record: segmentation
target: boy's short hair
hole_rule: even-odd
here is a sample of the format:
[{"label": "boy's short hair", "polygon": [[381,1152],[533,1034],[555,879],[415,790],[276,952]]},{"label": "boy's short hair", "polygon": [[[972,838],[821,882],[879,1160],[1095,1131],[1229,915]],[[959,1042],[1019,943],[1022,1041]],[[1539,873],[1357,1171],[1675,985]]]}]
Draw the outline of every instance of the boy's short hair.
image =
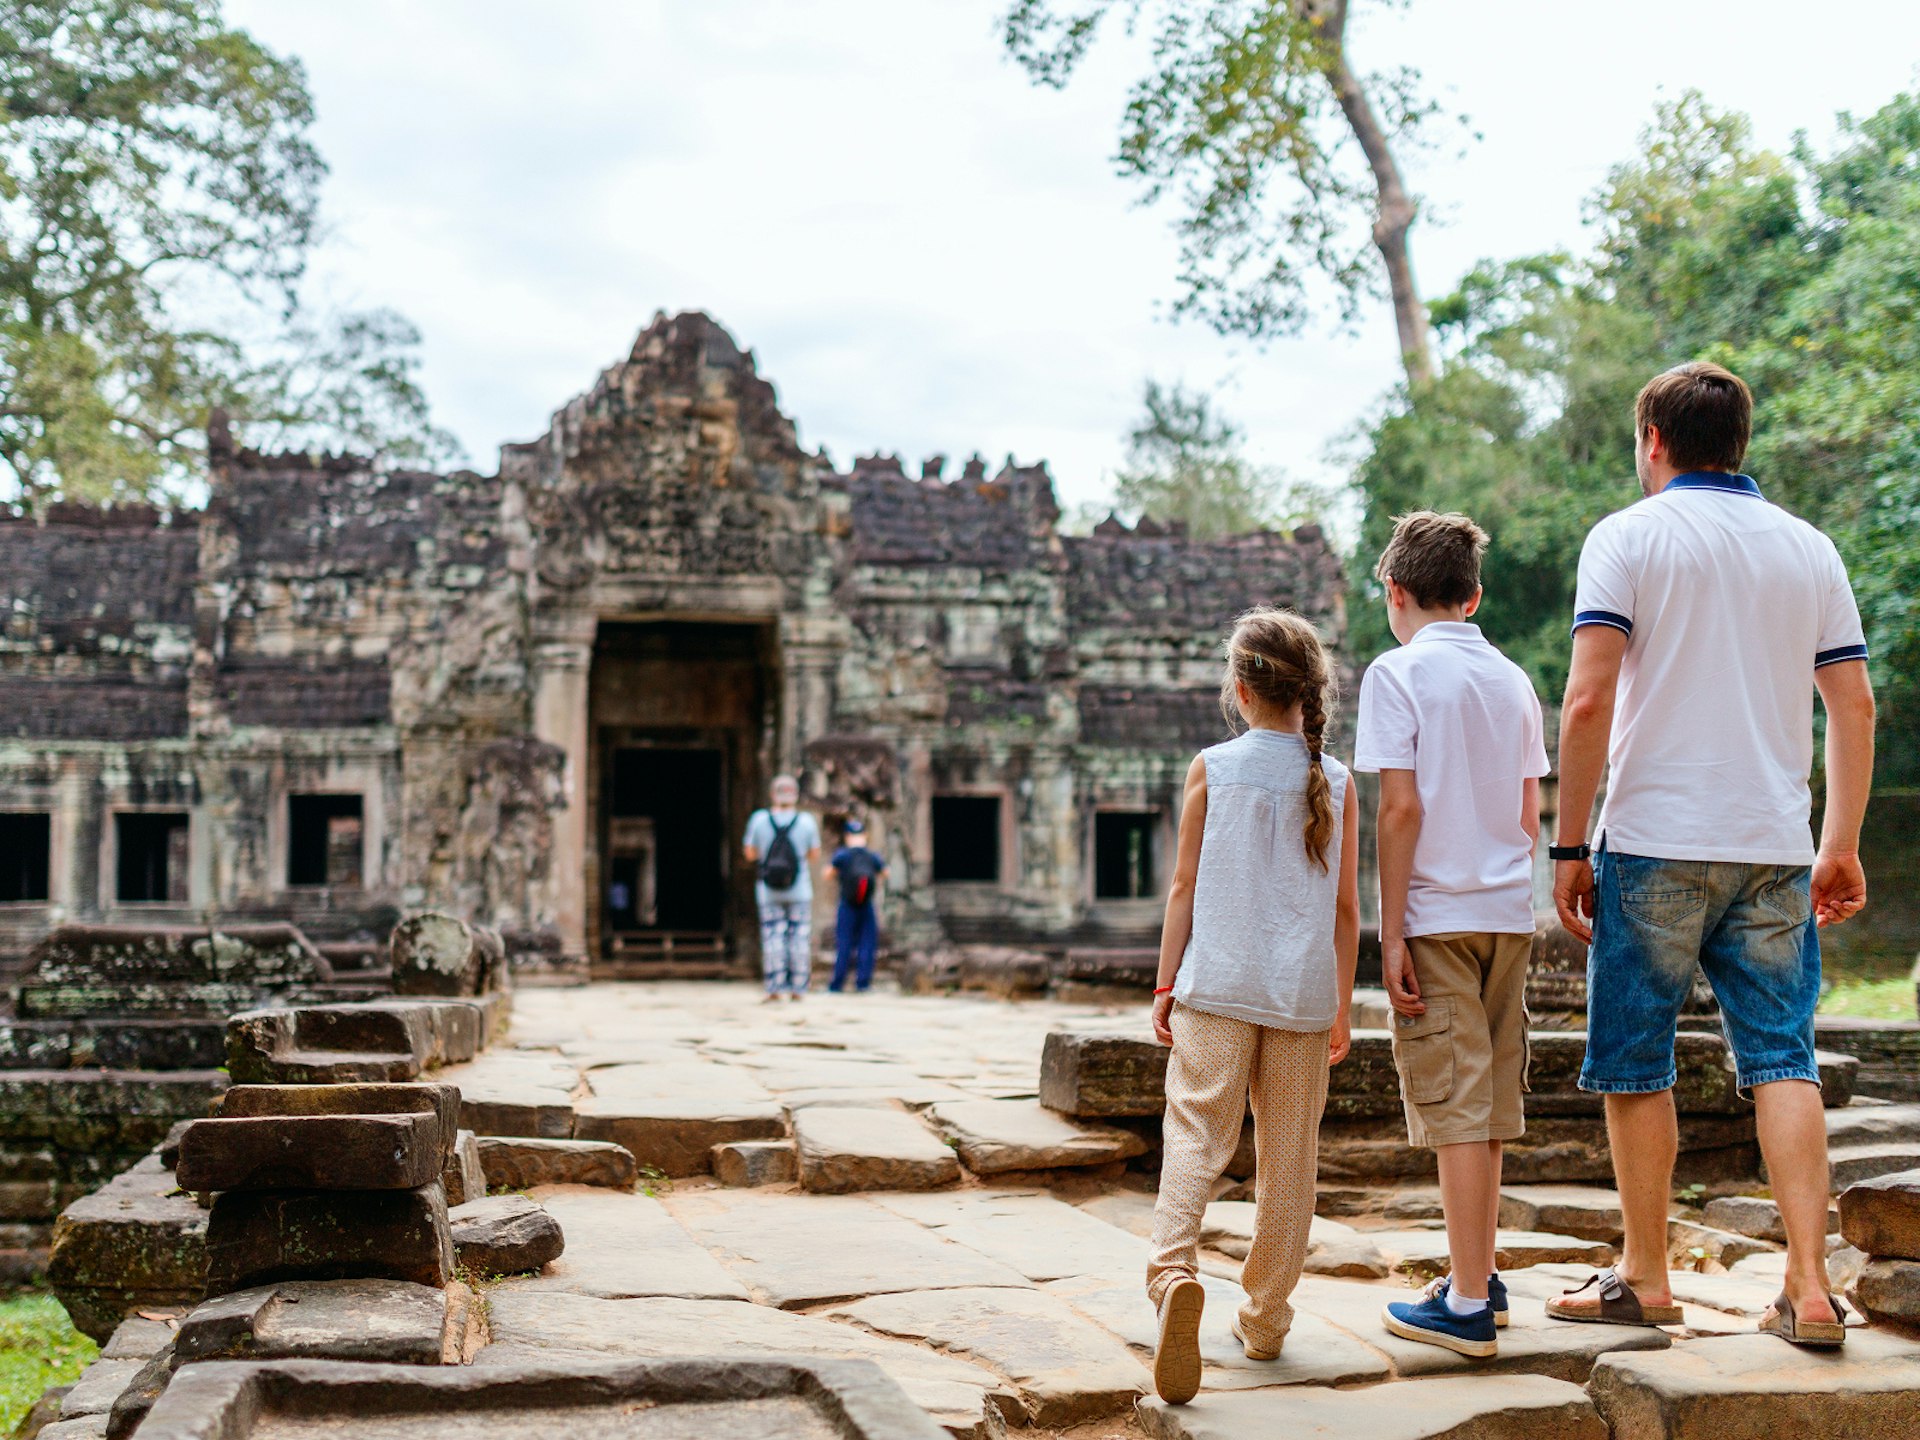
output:
[{"label": "boy's short hair", "polygon": [[1733,472],[1740,470],[1751,436],[1753,403],[1750,390],[1740,378],[1722,366],[1698,360],[1677,366],[1653,377],[1640,391],[1635,404],[1636,438],[1643,438],[1649,426],[1657,428],[1665,444],[1669,462],[1681,471],[1706,470]]},{"label": "boy's short hair", "polygon": [[1472,519],[1462,514],[1419,511],[1397,517],[1392,536],[1375,569],[1375,577],[1383,582],[1390,579],[1406,590],[1422,610],[1468,604],[1481,589],[1480,563],[1490,539]]}]

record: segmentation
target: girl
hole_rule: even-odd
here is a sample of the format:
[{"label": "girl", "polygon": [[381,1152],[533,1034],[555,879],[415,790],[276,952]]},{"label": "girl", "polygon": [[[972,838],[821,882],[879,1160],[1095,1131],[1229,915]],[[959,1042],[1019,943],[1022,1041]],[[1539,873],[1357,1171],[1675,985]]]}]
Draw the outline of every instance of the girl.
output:
[{"label": "girl", "polygon": [[1255,1233],[1242,1276],[1248,1298],[1232,1325],[1249,1359],[1276,1359],[1293,1318],[1288,1299],[1301,1274],[1313,1211],[1317,1142],[1330,1065],[1346,1057],[1358,939],[1357,802],[1345,768],[1322,752],[1333,683],[1329,658],[1312,625],[1292,612],[1260,607],[1239,617],[1228,642],[1221,703],[1231,728],[1247,731],[1196,756],[1187,776],[1152,1015],[1155,1036],[1173,1049],[1167,1072],[1163,1157],[1147,1286],[1159,1316],[1154,1385],[1168,1403],[1186,1403],[1200,1388],[1199,1324],[1205,1295],[1196,1275],[1198,1237],[1210,1190],[1237,1148],[1250,1094],[1257,1152]]}]

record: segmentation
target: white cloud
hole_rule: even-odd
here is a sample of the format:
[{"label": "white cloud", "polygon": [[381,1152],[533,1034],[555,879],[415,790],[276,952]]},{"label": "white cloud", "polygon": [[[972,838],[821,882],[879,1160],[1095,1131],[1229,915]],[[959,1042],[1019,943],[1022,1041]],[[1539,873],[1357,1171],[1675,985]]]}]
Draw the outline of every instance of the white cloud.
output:
[{"label": "white cloud", "polygon": [[[333,167],[317,278],[334,300],[399,307],[425,331],[425,379],[439,414],[484,469],[501,441],[527,438],[625,348],[656,309],[707,308],[753,350],[810,444],[826,444],[842,463],[859,451],[1048,458],[1069,503],[1097,493],[1148,375],[1228,386],[1227,408],[1245,422],[1260,456],[1308,474],[1396,375],[1391,328],[1382,306],[1353,337],[1326,325],[1264,351],[1158,318],[1171,294],[1175,251],[1164,214],[1141,209],[1109,163],[1130,57],[1109,50],[1065,93],[1036,90],[997,53],[996,0],[578,0],[540,7],[508,0],[229,0],[232,18],[307,65],[320,114],[317,140]],[[1797,128],[1826,136],[1836,110],[1869,111],[1914,79],[1920,12],[1893,0],[1831,0],[1816,26],[1782,0],[1726,8],[1625,0],[1601,8],[1517,0],[1415,0],[1405,8],[1362,10],[1353,46],[1362,65],[1420,64],[1439,97],[1469,112],[1483,141],[1414,158],[1414,178],[1445,221],[1416,230],[1416,256],[1427,293],[1442,294],[1475,259],[1583,244],[1581,202],[1631,149],[1658,98],[1697,85],[1713,103],[1751,112],[1762,142],[1784,145]]]}]

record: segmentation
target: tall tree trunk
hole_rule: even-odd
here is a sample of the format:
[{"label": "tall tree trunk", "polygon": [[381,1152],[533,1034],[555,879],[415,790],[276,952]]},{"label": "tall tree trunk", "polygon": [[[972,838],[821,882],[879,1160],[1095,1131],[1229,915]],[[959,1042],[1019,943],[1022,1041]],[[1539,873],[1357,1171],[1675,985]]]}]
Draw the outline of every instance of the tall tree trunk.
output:
[{"label": "tall tree trunk", "polygon": [[1371,233],[1387,270],[1403,365],[1410,385],[1417,390],[1434,380],[1434,371],[1427,312],[1415,281],[1407,235],[1417,213],[1374,108],[1348,63],[1344,44],[1349,0],[1292,0],[1301,15],[1317,27],[1326,50],[1325,75],[1374,175],[1379,206]]}]

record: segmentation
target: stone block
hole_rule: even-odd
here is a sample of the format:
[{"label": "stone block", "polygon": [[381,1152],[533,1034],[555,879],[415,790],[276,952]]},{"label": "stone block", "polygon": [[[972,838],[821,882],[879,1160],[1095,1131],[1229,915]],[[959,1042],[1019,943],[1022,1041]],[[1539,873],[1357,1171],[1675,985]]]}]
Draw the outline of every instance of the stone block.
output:
[{"label": "stone block", "polygon": [[427,1365],[441,1363],[448,1315],[446,1290],[392,1279],[280,1282],[219,1296],[202,1303],[181,1320],[173,1351],[179,1364],[215,1359],[313,1358],[341,1361],[358,1360]]},{"label": "stone block", "polygon": [[574,1132],[574,1092],[580,1081],[575,1065],[556,1056],[503,1050],[439,1072],[441,1077],[461,1090],[461,1125],[478,1135],[557,1139],[570,1138]]},{"label": "stone block", "polygon": [[466,996],[480,994],[486,961],[472,931],[462,920],[437,912],[425,912],[404,918],[390,936],[389,949],[394,991],[396,995]]},{"label": "stone block", "polygon": [[[297,1041],[297,1012],[289,1009],[266,1009],[238,1013],[229,1020],[226,1034],[228,1071],[235,1083],[308,1085],[403,1082],[418,1077],[431,1047],[423,1018],[409,1035],[403,1018],[388,1027],[401,1034],[388,1036],[379,1048],[359,1052],[338,1047],[303,1049]],[[397,1049],[394,1041],[405,1040]]]},{"label": "stone block", "polygon": [[1079,1123],[1032,1100],[972,1100],[937,1103],[928,1114],[957,1149],[965,1166],[976,1174],[1067,1168],[1123,1161],[1143,1153],[1148,1146],[1138,1134],[1117,1127]]},{"label": "stone block", "polygon": [[1302,1384],[1204,1395],[1190,1405],[1173,1406],[1151,1396],[1138,1407],[1142,1429],[1155,1440],[1245,1440],[1249,1436],[1342,1437],[1369,1440],[1608,1440],[1608,1428],[1578,1385],[1535,1375],[1490,1375],[1472,1378],[1427,1379],[1346,1391]]},{"label": "stone block", "polygon": [[1693,1262],[1708,1259],[1730,1268],[1749,1256],[1774,1253],[1779,1247],[1769,1242],[1685,1219],[1674,1218],[1669,1220],[1669,1254],[1671,1262],[1683,1268],[1699,1268]]},{"label": "stone block", "polygon": [[170,1382],[177,1364],[171,1342],[149,1357],[115,1399],[108,1414],[105,1440],[130,1440]]},{"label": "stone block", "polygon": [[91,1415],[103,1415],[110,1411],[114,1402],[144,1366],[145,1362],[140,1360],[97,1360],[86,1368],[62,1400],[60,1415],[63,1421]]},{"label": "stone block", "polygon": [[786,1130],[783,1111],[766,1087],[742,1068],[713,1062],[669,1060],[643,1064],[618,1064],[591,1070],[587,1075],[594,1094],[575,1103],[574,1138],[609,1141],[627,1147],[643,1170],[651,1166],[674,1178],[708,1172],[714,1145],[737,1141],[781,1138]]},{"label": "stone block", "polygon": [[1920,1101],[1920,1021],[1880,1021],[1850,1017],[1818,1016],[1816,1020],[1816,1044],[1819,1050],[1852,1055],[1860,1064],[1854,1076],[1854,1090],[1857,1094],[1905,1102]]},{"label": "stone block", "polygon": [[734,1142],[714,1146],[712,1153],[712,1171],[722,1185],[733,1187],[756,1187],[790,1183],[796,1178],[797,1165],[793,1143],[787,1140]]},{"label": "stone block", "polygon": [[[1865,1181],[1895,1175],[1920,1168],[1920,1142],[1904,1141],[1900,1142],[1832,1145],[1829,1150],[1830,1182],[1837,1192]],[[1768,1174],[1763,1166],[1761,1173],[1764,1178]]]},{"label": "stone block", "polygon": [[478,1139],[470,1130],[458,1130],[453,1152],[442,1172],[441,1183],[450,1207],[484,1197],[487,1187]]},{"label": "stone block", "polygon": [[1731,1437],[1816,1436],[1888,1436],[1913,1434],[1920,1419],[1920,1347],[1892,1335],[1855,1329],[1840,1354],[1796,1350],[1771,1336],[1747,1334],[1695,1339],[1661,1353],[1611,1355],[1599,1360],[1588,1389],[1614,1440],[1727,1440]]},{"label": "stone block", "polygon": [[183,1369],[142,1426],[141,1440],[261,1440],[288,1433],[290,1424],[312,1434],[379,1434],[385,1440],[450,1440],[506,1434],[602,1436],[697,1435],[714,1437],[833,1436],[843,1440],[943,1440],[943,1431],[873,1362],[835,1358],[727,1354],[662,1362],[630,1361],[596,1365],[588,1373],[560,1358],[503,1368],[482,1366],[416,1367],[286,1360],[247,1365],[202,1365]]},{"label": "stone block", "polygon": [[331,1191],[228,1192],[216,1198],[207,1226],[207,1295],[218,1295],[279,1280],[385,1278],[443,1287],[455,1264],[443,1193],[437,1181],[417,1189],[355,1192]]},{"label": "stone block", "polygon": [[1920,1143],[1920,1102],[1890,1102],[1863,1097],[1858,1101],[1826,1112],[1827,1132],[1830,1146],[1869,1144]]},{"label": "stone block", "polygon": [[1063,1114],[1084,1117],[1159,1115],[1163,1109],[1166,1066],[1170,1051],[1150,1038],[1131,1034],[1058,1031],[1050,1033],[1043,1044],[1038,1093],[1042,1105]]},{"label": "stone block", "polygon": [[475,1276],[503,1275],[537,1271],[560,1256],[566,1246],[561,1225],[544,1207],[520,1195],[504,1195],[473,1200],[449,1212],[457,1260],[466,1271]]},{"label": "stone block", "polygon": [[1606,1188],[1571,1185],[1505,1186],[1500,1194],[1499,1225],[1507,1228],[1553,1232],[1595,1241],[1617,1242],[1624,1236],[1624,1220],[1618,1193]]},{"label": "stone block", "polygon": [[1868,1258],[1848,1292],[1866,1315],[1875,1321],[1892,1322],[1909,1327],[1920,1326],[1920,1263],[1913,1260],[1877,1257]]},{"label": "stone block", "polygon": [[961,1171],[953,1150],[930,1132],[920,1118],[903,1111],[848,1107],[814,1107],[794,1113],[793,1126],[799,1179],[802,1188],[817,1193],[842,1193],[866,1190],[916,1190],[936,1188],[959,1180]]},{"label": "stone block", "polygon": [[1861,1063],[1858,1057],[1843,1052],[1827,1050],[1816,1050],[1815,1059],[1819,1069],[1823,1107],[1830,1110],[1848,1107],[1855,1092]]},{"label": "stone block", "polygon": [[[167,1320],[134,1315],[122,1321],[99,1353],[103,1359],[135,1359],[145,1361],[171,1344],[175,1333],[174,1328]],[[155,1310],[154,1314],[169,1314],[173,1312]]]},{"label": "stone block", "polygon": [[1920,1167],[1888,1173],[1852,1183],[1839,1197],[1840,1233],[1848,1243],[1871,1255],[1920,1260]]},{"label": "stone block", "polygon": [[105,1440],[108,1417],[104,1413],[67,1420],[57,1420],[36,1432],[34,1440]]},{"label": "stone block", "polygon": [[176,1172],[179,1185],[191,1191],[286,1190],[411,1190],[438,1181],[453,1148],[436,1115],[418,1112],[381,1115],[324,1115],[211,1118],[193,1122],[183,1139]]},{"label": "stone block", "polygon": [[455,1085],[443,1083],[349,1083],[345,1084],[298,1084],[234,1085],[221,1096],[216,1114],[228,1118],[276,1116],[433,1114],[443,1134],[454,1137],[458,1131],[462,1095]]},{"label": "stone block", "polygon": [[488,1186],[515,1190],[544,1185],[579,1185],[631,1190],[638,1177],[637,1163],[631,1152],[619,1145],[601,1141],[485,1136],[476,1140],[479,1161]]},{"label": "stone block", "polygon": [[[1703,1219],[1708,1226],[1781,1245],[1787,1241],[1778,1206],[1772,1199],[1736,1195],[1709,1200],[1703,1211]],[[1840,1234],[1840,1213],[1837,1207],[1829,1207],[1827,1234]]]},{"label": "stone block", "polygon": [[200,1300],[205,1288],[207,1215],[190,1196],[176,1193],[174,1178],[152,1156],[96,1192],[70,1204],[55,1224],[46,1278],[80,1330],[97,1341],[105,1343],[126,1314],[136,1308],[171,1305]]}]

